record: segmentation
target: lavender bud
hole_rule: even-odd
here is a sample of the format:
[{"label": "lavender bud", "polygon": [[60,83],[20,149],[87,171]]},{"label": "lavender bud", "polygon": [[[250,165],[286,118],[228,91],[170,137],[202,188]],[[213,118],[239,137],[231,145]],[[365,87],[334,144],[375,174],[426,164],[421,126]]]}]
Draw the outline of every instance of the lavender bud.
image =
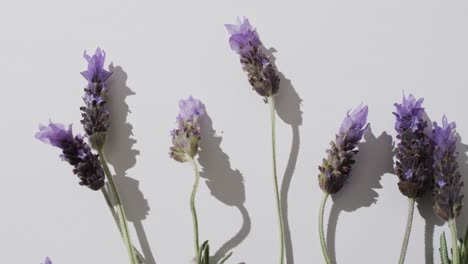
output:
[{"label": "lavender bud", "polygon": [[456,146],[457,138],[456,140],[455,131],[456,125],[454,122],[448,123],[447,119],[444,115],[441,128],[435,121],[431,139],[434,146],[433,160],[435,184],[434,191],[435,212],[443,219],[447,221],[456,218],[460,213],[462,209],[463,203],[462,201],[464,196],[460,194],[463,183],[461,180],[461,175],[458,169]]},{"label": "lavender bud", "polygon": [[84,89],[85,95],[83,98],[86,106],[81,107],[82,114],[82,118],[81,122],[88,137],[93,147],[97,149],[102,148],[106,138],[107,130],[109,126],[109,113],[106,104],[108,89],[106,85],[106,81],[112,74],[111,72],[104,70],[105,52],[98,48],[97,48],[93,56],[89,56],[85,50],[84,57],[88,63],[88,69],[80,73],[88,80],[88,86]]},{"label": "lavender bud", "polygon": [[198,151],[198,145],[200,138],[200,131],[199,120],[204,114],[204,110],[201,102],[191,96],[185,100],[180,100],[179,105],[179,114],[177,118],[178,128],[171,131],[173,145],[170,149],[170,156],[177,161],[182,162],[186,162],[187,160],[195,157]]},{"label": "lavender bud", "polygon": [[323,191],[332,194],[336,193],[343,187],[350,175],[354,161],[354,155],[358,152],[357,147],[358,142],[362,139],[364,133],[368,126],[367,122],[368,110],[368,106],[360,106],[356,109],[348,113],[341,126],[335,140],[330,143],[331,148],[327,150],[328,157],[323,160],[323,164],[319,168],[320,173],[318,177],[320,186]]},{"label": "lavender bud", "polygon": [[395,169],[400,181],[398,185],[402,194],[410,198],[415,198],[420,197],[432,186],[432,146],[429,139],[423,131],[427,127],[427,123],[423,118],[424,109],[422,106],[423,98],[416,100],[414,96],[410,94],[408,97],[404,96],[402,104],[394,104],[396,108],[396,112],[392,113],[396,116],[396,123],[395,128],[397,132],[397,137],[400,141],[397,147],[398,151],[396,155],[397,159]]},{"label": "lavender bud", "polygon": [[243,21],[238,18],[236,24],[226,24],[225,26],[231,36],[229,42],[232,50],[240,55],[240,61],[243,67],[243,70],[247,72],[249,82],[254,90],[260,95],[266,97],[274,95],[278,92],[280,79],[279,79],[276,68],[271,62],[270,58],[261,50],[261,42],[256,32],[245,17]]},{"label": "lavender bud", "polygon": [[104,184],[105,177],[103,169],[98,159],[98,156],[93,154],[89,146],[83,141],[83,137],[80,135],[73,136],[71,125],[66,130],[64,124],[54,123],[50,122],[49,126],[39,125],[39,132],[34,136],[38,139],[46,143],[59,148],[62,149],[62,159],[66,161],[74,167],[73,173],[77,175],[80,180],[80,184],[88,187],[93,190],[99,190]]}]

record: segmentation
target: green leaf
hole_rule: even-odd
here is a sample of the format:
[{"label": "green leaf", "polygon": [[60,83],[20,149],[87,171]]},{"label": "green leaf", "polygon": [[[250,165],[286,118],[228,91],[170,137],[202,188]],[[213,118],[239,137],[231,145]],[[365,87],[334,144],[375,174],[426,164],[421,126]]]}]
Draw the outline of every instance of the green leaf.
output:
[{"label": "green leaf", "polygon": [[445,233],[444,231],[441,235],[440,240],[440,246],[439,250],[441,258],[441,263],[444,264],[451,264],[451,260],[450,260],[448,255],[446,239]]},{"label": "green leaf", "polygon": [[209,264],[209,256],[210,258],[209,251],[209,246],[208,241],[206,241],[201,245],[199,253],[200,257],[199,264]]}]

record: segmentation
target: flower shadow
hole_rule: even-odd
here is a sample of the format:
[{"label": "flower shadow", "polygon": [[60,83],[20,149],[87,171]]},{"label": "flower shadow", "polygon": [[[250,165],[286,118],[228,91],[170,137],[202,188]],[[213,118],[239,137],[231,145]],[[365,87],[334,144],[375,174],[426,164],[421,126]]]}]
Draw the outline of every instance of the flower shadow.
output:
[{"label": "flower shadow", "polygon": [[205,179],[212,196],[221,202],[229,206],[234,207],[239,211],[242,218],[242,225],[237,233],[220,247],[214,254],[210,262],[216,263],[224,256],[241,243],[249,235],[251,228],[251,222],[249,214],[245,206],[246,196],[244,182],[242,174],[239,170],[231,168],[229,157],[221,148],[222,137],[217,134],[213,127],[213,123],[204,105],[206,115],[201,118],[200,123],[202,133],[199,145],[200,148],[198,161],[202,168],[200,176]]},{"label": "flower shadow", "polygon": [[373,133],[370,126],[364,135],[365,142],[358,143],[359,152],[356,156],[356,162],[351,173],[349,180],[339,193],[332,195],[333,203],[328,221],[327,238],[327,242],[328,252],[332,263],[336,263],[336,231],[339,216],[341,212],[352,212],[364,207],[369,207],[377,202],[378,194],[375,190],[383,188],[380,182],[381,177],[388,173],[394,173],[393,163],[394,149],[393,141],[391,136],[384,132],[377,138]]},{"label": "flower shadow", "polygon": [[133,223],[142,251],[145,264],[156,264],[148,239],[144,230],[143,223],[149,213],[150,209],[148,201],[144,196],[139,187],[139,181],[127,175],[127,171],[136,165],[136,157],[141,153],[132,146],[137,142],[134,138],[133,131],[133,126],[127,122],[127,117],[130,112],[129,106],[126,102],[127,97],[136,94],[127,85],[127,73],[119,66],[115,66],[112,64],[108,67],[113,73],[108,82],[109,87],[108,103],[110,115],[110,125],[108,135],[107,143],[104,150],[108,162],[113,166],[115,173],[115,179],[119,189],[127,215],[128,221]]}]

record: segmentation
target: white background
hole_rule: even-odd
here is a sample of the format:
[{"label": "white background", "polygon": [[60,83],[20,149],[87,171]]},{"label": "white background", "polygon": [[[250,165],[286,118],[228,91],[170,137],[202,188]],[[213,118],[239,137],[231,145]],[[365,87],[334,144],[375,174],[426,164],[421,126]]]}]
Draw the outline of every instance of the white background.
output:
[{"label": "white background", "polygon": [[[424,104],[431,119],[440,120],[444,114],[457,122],[462,141],[468,137],[467,113],[468,59],[468,3],[464,1],[370,1],[118,1],[4,1],[0,2],[1,56],[0,63],[1,99],[0,109],[2,125],[0,201],[0,250],[3,263],[40,263],[47,254],[58,264],[85,263],[128,263],[125,248],[101,195],[78,185],[69,165],[59,160],[59,151],[34,139],[38,124],[49,120],[74,124],[74,131],[82,133],[79,110],[86,81],[79,73],[87,67],[82,55],[84,48],[91,52],[99,45],[108,53],[106,67],[113,62],[114,76],[110,78],[112,123],[106,155],[117,174],[131,222],[132,236],[137,245],[139,240],[151,264],[187,264],[193,255],[192,232],[189,197],[194,178],[190,164],[180,164],[168,158],[169,132],[174,126],[178,100],[192,94],[204,101],[209,117],[203,121],[200,161],[205,168],[197,199],[201,240],[208,239],[217,258],[227,250],[235,251],[230,263],[261,264],[278,263],[279,243],[271,170],[270,132],[268,107],[250,87],[236,55],[229,49],[228,36],[223,24],[235,22],[237,16],[248,16],[266,47],[275,49],[276,64],[283,77],[278,100],[278,166],[288,226],[288,264],[323,263],[317,231],[317,214],[321,193],[317,181],[317,169],[347,110],[362,102],[369,105],[372,133],[367,134],[350,181],[325,209],[329,243],[338,263],[397,263],[406,220],[407,200],[397,189],[397,178],[392,172],[393,103],[401,100],[403,91],[426,99]],[[439,234],[449,229],[434,215],[429,196],[416,209],[406,263],[438,263]],[[460,145],[462,174],[468,174],[466,146]],[[459,231],[463,233],[468,217],[467,209],[459,220]]]}]

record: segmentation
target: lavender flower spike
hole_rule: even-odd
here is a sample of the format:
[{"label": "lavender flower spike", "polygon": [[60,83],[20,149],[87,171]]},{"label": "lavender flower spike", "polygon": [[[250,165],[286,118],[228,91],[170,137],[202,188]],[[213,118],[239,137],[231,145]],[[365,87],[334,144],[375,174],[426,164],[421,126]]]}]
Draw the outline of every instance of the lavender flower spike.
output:
[{"label": "lavender flower spike", "polygon": [[449,123],[446,117],[444,115],[441,128],[435,121],[432,137],[432,141],[434,145],[434,174],[435,182],[434,191],[435,211],[441,218],[447,221],[454,219],[460,214],[463,204],[462,200],[463,196],[460,192],[463,185],[461,179],[461,175],[458,169],[456,146],[457,139],[455,130],[456,126],[455,122]]},{"label": "lavender flower spike", "polygon": [[199,120],[204,114],[203,104],[197,99],[196,99],[191,96],[185,100],[180,100],[179,105],[179,114],[177,117],[178,127],[171,131],[173,145],[170,149],[170,156],[177,161],[181,162],[185,162],[195,157],[198,151],[198,145],[200,138],[200,131]]},{"label": "lavender flower spike", "polygon": [[59,148],[62,149],[62,159],[66,161],[74,167],[73,173],[77,175],[80,180],[80,184],[88,187],[93,190],[99,190],[104,184],[104,171],[98,159],[98,156],[93,154],[89,146],[83,141],[83,137],[81,135],[73,136],[71,125],[70,125],[67,130],[63,124],[55,123],[50,122],[49,126],[39,125],[39,132],[36,133],[35,137],[40,140],[46,143]]},{"label": "lavender flower spike", "polygon": [[261,96],[268,97],[275,95],[279,89],[279,84],[280,80],[278,76],[277,71],[270,59],[263,51],[261,46],[261,42],[256,32],[250,24],[247,18],[245,18],[241,21],[238,17],[236,24],[226,24],[225,26],[229,34],[231,35],[229,41],[231,49],[240,55],[240,61],[244,69],[247,73],[249,82],[254,90]]},{"label": "lavender flower spike", "polygon": [[335,140],[330,143],[331,148],[327,150],[328,157],[323,159],[323,163],[319,167],[320,173],[318,177],[320,187],[323,191],[323,196],[319,210],[319,233],[323,256],[326,264],[331,263],[328,253],[326,242],[323,222],[324,218],[324,208],[329,195],[337,193],[344,185],[349,177],[354,163],[354,155],[358,152],[357,145],[362,138],[364,133],[368,127],[367,119],[368,113],[368,107],[361,105],[353,111],[348,111],[347,115],[343,121],[337,134]]},{"label": "lavender flower spike", "polygon": [[81,107],[82,117],[81,123],[82,123],[87,136],[88,136],[93,147],[97,149],[102,147],[105,141],[106,134],[109,124],[109,112],[106,106],[106,102],[108,90],[106,83],[107,79],[112,75],[112,73],[104,69],[105,57],[105,52],[98,48],[97,48],[94,55],[90,56],[85,51],[84,56],[88,63],[88,66],[86,71],[81,72],[82,76],[86,78],[88,82],[83,99],[85,103],[85,106]]},{"label": "lavender flower spike", "polygon": [[396,116],[396,121],[395,128],[397,132],[397,137],[400,141],[397,147],[398,151],[396,155],[397,160],[395,169],[400,181],[398,185],[402,194],[410,198],[416,198],[422,196],[430,187],[432,183],[432,146],[424,131],[427,126],[427,122],[423,118],[424,108],[422,107],[423,97],[417,100],[411,93],[408,97],[404,96],[402,104],[395,104],[396,112],[392,113]]},{"label": "lavender flower spike", "polygon": [[406,228],[399,259],[399,263],[403,264],[405,259],[410,236],[414,209],[415,199],[422,196],[432,185],[432,146],[424,131],[427,126],[427,122],[423,119],[424,109],[422,105],[424,98],[417,99],[411,94],[407,97],[403,94],[403,99],[401,104],[395,103],[396,112],[392,113],[396,116],[395,128],[397,132],[397,137],[400,141],[397,148],[395,171],[400,180],[398,184],[399,189],[402,194],[408,197],[408,215]]},{"label": "lavender flower spike", "polygon": [[349,112],[343,121],[335,140],[330,143],[331,148],[327,150],[328,157],[323,160],[323,164],[319,167],[320,173],[318,177],[320,186],[323,191],[329,194],[333,194],[339,191],[347,181],[353,165],[355,162],[353,158],[358,151],[356,148],[368,126],[367,122],[368,110],[368,106],[361,106],[350,112]]},{"label": "lavender flower spike", "polygon": [[44,264],[53,264],[50,258],[48,257],[46,257]]}]

